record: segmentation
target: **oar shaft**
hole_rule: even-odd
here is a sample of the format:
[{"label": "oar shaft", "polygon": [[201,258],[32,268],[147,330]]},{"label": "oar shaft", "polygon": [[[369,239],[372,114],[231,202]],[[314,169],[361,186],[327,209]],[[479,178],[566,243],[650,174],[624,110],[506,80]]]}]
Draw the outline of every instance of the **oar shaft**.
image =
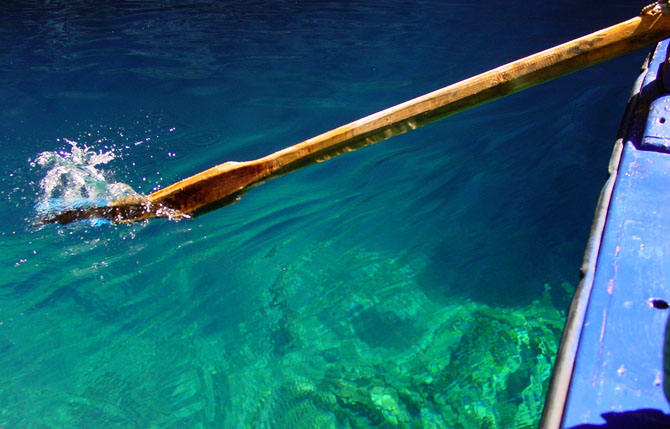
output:
[{"label": "oar shaft", "polygon": [[646,14],[499,67],[368,116],[265,157],[282,166],[286,166],[304,157],[327,158],[350,146],[359,147],[375,143],[406,132],[472,107],[485,103],[630,52],[670,36],[670,18]]}]

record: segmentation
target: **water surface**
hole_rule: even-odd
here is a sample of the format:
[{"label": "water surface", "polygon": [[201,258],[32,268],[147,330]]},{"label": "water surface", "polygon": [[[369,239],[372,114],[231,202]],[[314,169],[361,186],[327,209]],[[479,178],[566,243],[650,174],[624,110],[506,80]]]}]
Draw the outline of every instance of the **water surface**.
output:
[{"label": "water surface", "polygon": [[633,16],[645,3],[589,2],[417,2],[169,1],[49,2],[27,1],[4,4],[0,18],[0,141],[3,152],[0,185],[0,244],[4,261],[0,268],[0,427],[533,427],[537,424],[600,187],[629,89],[647,52],[639,52],[458,115],[422,129],[274,180],[251,191],[238,203],[186,221],[157,220],[133,225],[84,224],[38,227],[37,214],[59,200],[109,199],[128,192],[147,193],[223,161],[254,159],[399,102]]}]

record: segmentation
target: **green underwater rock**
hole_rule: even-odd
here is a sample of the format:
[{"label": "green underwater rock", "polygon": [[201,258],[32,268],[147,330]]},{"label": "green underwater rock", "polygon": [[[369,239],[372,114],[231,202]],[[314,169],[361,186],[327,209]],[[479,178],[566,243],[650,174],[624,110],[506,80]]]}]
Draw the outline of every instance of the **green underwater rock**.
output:
[{"label": "green underwater rock", "polygon": [[[269,290],[267,313],[272,320],[268,330],[272,364],[254,371],[267,371],[265,381],[280,371],[285,382],[269,389],[267,394],[256,401],[257,409],[242,418],[248,427],[300,427],[299,422],[309,421],[311,427],[409,427],[482,428],[535,427],[540,416],[555,354],[557,350],[565,315],[552,304],[548,284],[532,304],[521,307],[495,307],[475,302],[437,303],[427,297],[415,283],[415,268],[410,264],[402,265],[377,254],[357,249],[339,256],[335,264],[348,266],[352,281],[332,276],[329,270],[316,271],[297,263],[284,268]],[[319,254],[301,260],[318,264]],[[258,374],[248,373],[249,380],[258,379]]]}]

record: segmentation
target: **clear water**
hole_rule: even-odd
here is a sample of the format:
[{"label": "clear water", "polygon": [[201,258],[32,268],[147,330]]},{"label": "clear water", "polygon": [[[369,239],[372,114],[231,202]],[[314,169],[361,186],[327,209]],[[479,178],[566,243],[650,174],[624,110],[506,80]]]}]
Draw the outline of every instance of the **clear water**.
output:
[{"label": "clear water", "polygon": [[223,161],[253,159],[388,106],[635,15],[646,2],[500,1],[468,2],[184,1],[16,1],[0,5],[0,164],[0,248],[0,427],[534,427],[538,422],[567,307],[574,288],[596,201],[627,95],[646,52],[639,52],[475,109],[386,142],[281,177],[251,191],[237,204],[183,221],[158,220],[132,225],[92,224],[38,227],[37,216],[62,204],[111,199],[134,192],[147,193]]}]

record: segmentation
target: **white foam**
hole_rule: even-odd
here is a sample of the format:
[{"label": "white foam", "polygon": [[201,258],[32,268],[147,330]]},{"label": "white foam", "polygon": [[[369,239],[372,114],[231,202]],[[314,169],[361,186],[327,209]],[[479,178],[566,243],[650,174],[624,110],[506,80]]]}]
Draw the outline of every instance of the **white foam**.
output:
[{"label": "white foam", "polygon": [[128,184],[111,181],[105,176],[109,173],[99,168],[116,158],[113,151],[95,151],[85,145],[81,147],[74,141],[64,139],[70,146],[70,150],[48,151],[40,153],[31,165],[35,167],[39,166],[47,171],[40,182],[40,194],[36,206],[40,214],[57,212],[69,208],[96,205],[103,205],[115,200],[134,195],[138,195]]}]

